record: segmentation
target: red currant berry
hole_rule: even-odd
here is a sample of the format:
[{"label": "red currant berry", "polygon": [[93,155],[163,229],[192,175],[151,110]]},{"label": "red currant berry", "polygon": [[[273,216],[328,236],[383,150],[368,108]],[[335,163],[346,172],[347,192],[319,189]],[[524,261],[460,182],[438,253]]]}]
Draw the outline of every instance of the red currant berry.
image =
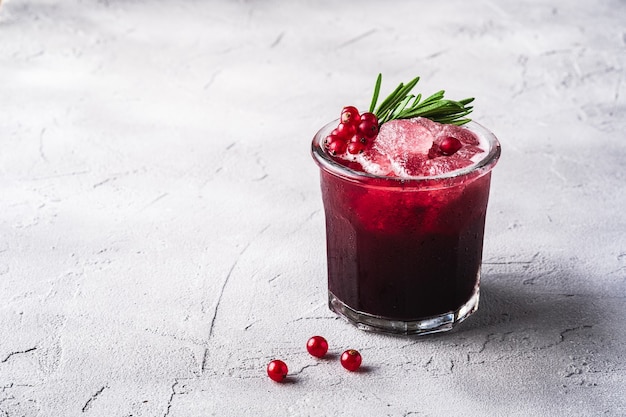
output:
[{"label": "red currant berry", "polygon": [[349,142],[360,143],[364,145],[367,144],[368,140],[364,137],[362,135],[358,135],[358,134],[352,137]]},{"label": "red currant berry", "polygon": [[267,373],[270,378],[271,379],[277,382],[283,381],[286,377],[288,373],[288,367],[283,361],[279,360],[272,360],[267,367]]},{"label": "red currant berry", "polygon": [[347,142],[341,139],[337,138],[336,139],[330,142],[327,147],[330,154],[334,156],[344,154],[347,148]]},{"label": "red currant berry", "polygon": [[330,135],[325,138],[323,143],[326,148],[328,149],[331,143],[335,141],[340,140],[337,136],[331,133]]},{"label": "red currant berry", "polygon": [[349,349],[342,354],[340,359],[342,366],[346,369],[350,371],[356,371],[360,366],[362,361],[362,357],[358,351],[353,349]]},{"label": "red currant berry", "polygon": [[356,132],[356,128],[354,125],[346,123],[340,123],[337,127],[333,132],[337,131],[336,132],[336,135],[340,138],[347,140],[353,136]]},{"label": "red currant berry", "polygon": [[322,358],[326,354],[328,350],[328,344],[325,338],[318,336],[312,336],[307,342],[307,351],[313,356],[318,358]]},{"label": "red currant berry", "polygon": [[463,146],[461,142],[457,139],[449,136],[443,139],[439,146],[442,153],[447,156],[453,155],[455,153]]},{"label": "red currant berry", "polygon": [[360,121],[368,121],[376,124],[377,126],[378,124],[378,120],[375,114],[368,112],[366,112],[360,115]]},{"label": "red currant berry", "polygon": [[341,121],[342,123],[351,124],[358,124],[358,123],[360,119],[359,113],[357,108],[353,106],[348,106],[344,107],[341,113]]},{"label": "red currant berry", "polygon": [[373,139],[377,136],[378,132],[378,124],[371,121],[366,120],[360,122],[357,128],[357,132],[364,137],[368,139]]},{"label": "red currant berry", "polygon": [[365,145],[359,141],[355,142],[350,142],[347,147],[347,152],[354,155],[363,152],[365,148]]}]

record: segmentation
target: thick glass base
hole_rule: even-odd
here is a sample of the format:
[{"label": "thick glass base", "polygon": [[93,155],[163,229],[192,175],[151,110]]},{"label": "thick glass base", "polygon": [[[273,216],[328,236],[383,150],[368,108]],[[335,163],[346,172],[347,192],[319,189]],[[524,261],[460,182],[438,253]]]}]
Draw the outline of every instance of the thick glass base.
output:
[{"label": "thick glass base", "polygon": [[479,299],[479,291],[477,288],[476,291],[468,301],[455,311],[452,311],[439,315],[416,320],[406,321],[373,315],[355,310],[345,304],[329,291],[329,308],[337,314],[360,329],[368,331],[407,335],[421,335],[448,331],[468,317],[478,309]]}]

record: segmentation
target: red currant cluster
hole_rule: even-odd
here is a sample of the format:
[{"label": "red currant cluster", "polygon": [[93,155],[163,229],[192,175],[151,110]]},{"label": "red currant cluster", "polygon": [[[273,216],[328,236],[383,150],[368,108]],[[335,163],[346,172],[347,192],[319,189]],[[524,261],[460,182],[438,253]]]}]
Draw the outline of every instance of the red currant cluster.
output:
[{"label": "red currant cluster", "polygon": [[[313,356],[319,358],[323,358],[327,353],[329,346],[325,338],[321,336],[312,336],[307,342],[307,351]],[[286,363],[281,360],[275,359],[268,363],[267,372],[269,378],[277,382],[281,382],[287,377],[288,369]],[[358,350],[350,349],[343,352],[340,358],[340,362],[343,367],[350,371],[356,371],[361,366],[362,358]]]},{"label": "red currant cluster", "polygon": [[326,138],[324,143],[329,153],[334,156],[341,155],[347,152],[354,155],[364,151],[378,135],[379,128],[378,119],[373,113],[367,112],[360,114],[357,108],[352,106],[345,106],[341,113],[340,123]]}]

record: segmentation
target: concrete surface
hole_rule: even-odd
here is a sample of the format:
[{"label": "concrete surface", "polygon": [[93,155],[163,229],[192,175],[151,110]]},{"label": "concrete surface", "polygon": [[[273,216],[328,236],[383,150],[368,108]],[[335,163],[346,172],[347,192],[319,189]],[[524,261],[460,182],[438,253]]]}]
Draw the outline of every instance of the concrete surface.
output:
[{"label": "concrete surface", "polygon": [[[399,1],[323,2],[235,1],[5,0],[0,7],[0,413],[9,417],[59,416],[166,417],[219,415],[374,416],[626,416],[626,234],[624,181],[626,170],[626,2],[615,0],[587,2],[544,1],[410,2]],[[313,133],[348,104],[367,107],[377,72],[384,73],[383,90],[421,74],[420,91],[433,92],[444,87],[451,98],[477,97],[474,119],[491,128],[502,141],[503,156],[494,173],[486,236],[481,310],[453,333],[423,338],[394,337],[363,333],[335,318],[326,307],[324,223],[317,170],[307,150]],[[330,358],[318,361],[306,354],[305,341],[313,334],[325,335],[331,346]],[[337,356],[348,347],[363,352],[364,371],[350,374],[338,366]],[[291,367],[287,383],[277,385],[265,376],[265,364],[277,356]]]}]

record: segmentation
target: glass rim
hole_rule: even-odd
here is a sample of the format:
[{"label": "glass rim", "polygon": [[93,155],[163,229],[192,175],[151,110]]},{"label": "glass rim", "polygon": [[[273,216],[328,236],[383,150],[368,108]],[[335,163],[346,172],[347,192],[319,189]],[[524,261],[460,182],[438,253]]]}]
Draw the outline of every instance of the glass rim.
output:
[{"label": "glass rim", "polygon": [[324,150],[323,141],[337,124],[338,119],[325,124],[315,135],[311,145],[311,153],[318,166],[325,171],[352,182],[363,183],[372,186],[414,188],[446,188],[469,177],[473,178],[489,172],[496,165],[501,153],[500,143],[494,134],[485,127],[474,121],[470,121],[462,126],[477,135],[488,143],[489,149],[481,160],[467,167],[455,170],[448,173],[430,176],[423,176],[401,177],[378,175],[355,170],[337,162]]}]

